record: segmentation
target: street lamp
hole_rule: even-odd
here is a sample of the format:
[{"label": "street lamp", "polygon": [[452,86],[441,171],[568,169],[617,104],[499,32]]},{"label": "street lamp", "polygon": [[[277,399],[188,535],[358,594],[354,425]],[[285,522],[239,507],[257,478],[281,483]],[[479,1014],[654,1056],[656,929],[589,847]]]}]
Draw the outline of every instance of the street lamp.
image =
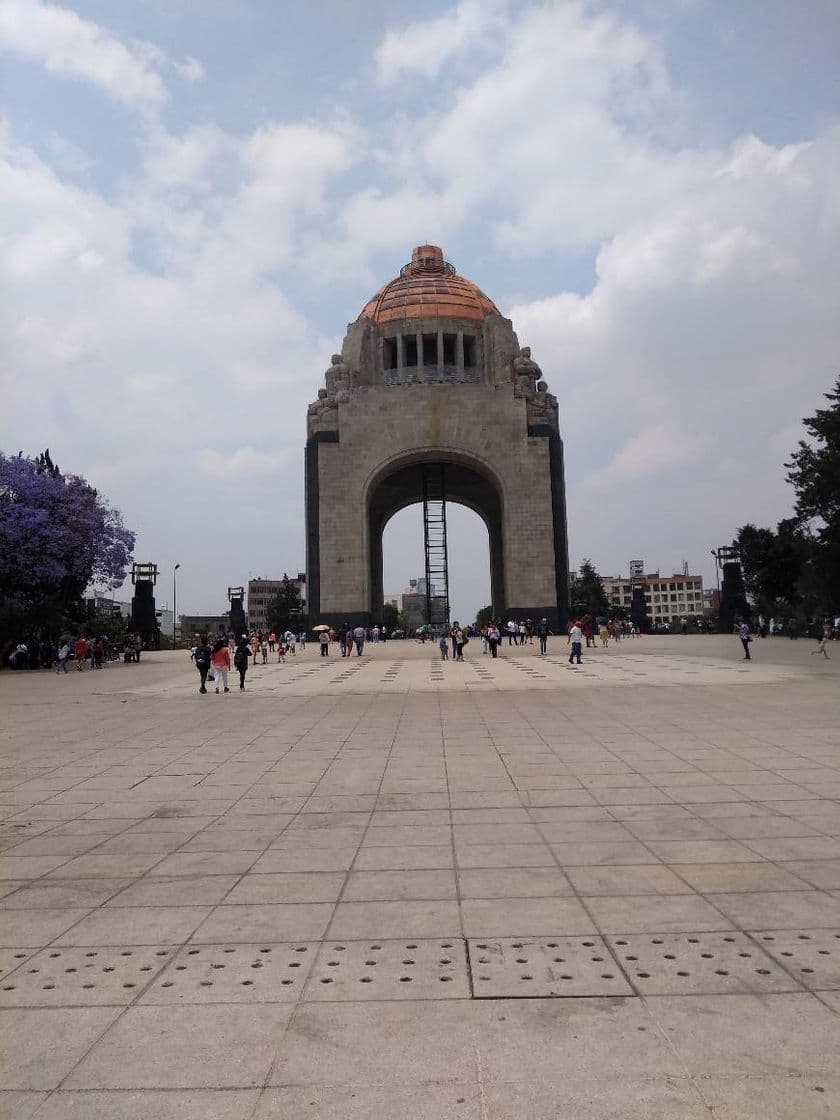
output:
[{"label": "street lamp", "polygon": [[173,570],[173,651],[175,648],[176,623],[177,617],[176,583],[176,574],[181,565],[177,562]]}]

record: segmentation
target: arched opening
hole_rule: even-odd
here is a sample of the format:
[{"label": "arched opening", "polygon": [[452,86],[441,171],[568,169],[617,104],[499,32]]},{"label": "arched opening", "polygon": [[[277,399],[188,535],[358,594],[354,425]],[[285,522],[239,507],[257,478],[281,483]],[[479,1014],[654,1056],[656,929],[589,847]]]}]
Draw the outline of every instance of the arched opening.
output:
[{"label": "arched opening", "polygon": [[[383,534],[388,521],[407,507],[416,505],[422,500],[424,468],[442,468],[445,472],[445,490],[447,507],[452,510],[457,534],[463,524],[462,515],[452,506],[462,506],[477,515],[484,523],[488,537],[490,595],[481,606],[489,602],[496,613],[501,614],[505,611],[505,590],[502,506],[500,490],[490,473],[482,464],[451,453],[428,454],[418,452],[386,467],[370,484],[367,495],[370,610],[373,617],[381,614],[385,589],[383,582]],[[425,564],[422,537],[417,558],[421,575]],[[468,555],[473,555],[476,549],[464,549]],[[452,600],[452,607],[459,610],[457,602]],[[446,533],[451,543],[451,529]],[[450,578],[450,599],[452,594],[452,583]]]},{"label": "arched opening", "polygon": [[[480,608],[491,604],[490,542],[487,526],[481,517],[472,510],[456,502],[450,502],[447,514],[447,532],[449,540],[449,587],[450,617],[464,624],[472,622]],[[418,503],[403,508],[386,523],[382,538],[383,568],[383,585],[386,599],[409,589],[409,581],[424,578],[424,543],[422,505]]]}]

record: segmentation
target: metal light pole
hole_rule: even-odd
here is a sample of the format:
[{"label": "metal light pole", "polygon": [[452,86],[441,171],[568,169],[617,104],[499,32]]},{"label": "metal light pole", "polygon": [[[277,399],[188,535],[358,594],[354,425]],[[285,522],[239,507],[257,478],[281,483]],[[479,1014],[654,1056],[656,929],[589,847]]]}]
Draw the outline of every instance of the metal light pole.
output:
[{"label": "metal light pole", "polygon": [[175,639],[176,631],[177,611],[176,588],[176,574],[181,565],[177,562],[173,570],[173,651],[175,648]]}]

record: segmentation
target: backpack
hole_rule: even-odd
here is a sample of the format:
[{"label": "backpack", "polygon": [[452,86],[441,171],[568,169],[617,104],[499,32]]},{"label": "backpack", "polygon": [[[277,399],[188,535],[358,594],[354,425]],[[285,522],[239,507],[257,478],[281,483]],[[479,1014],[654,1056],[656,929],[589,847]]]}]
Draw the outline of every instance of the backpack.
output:
[{"label": "backpack", "polygon": [[194,658],[195,664],[198,666],[203,666],[209,663],[210,657],[206,648],[199,648],[195,651]]}]

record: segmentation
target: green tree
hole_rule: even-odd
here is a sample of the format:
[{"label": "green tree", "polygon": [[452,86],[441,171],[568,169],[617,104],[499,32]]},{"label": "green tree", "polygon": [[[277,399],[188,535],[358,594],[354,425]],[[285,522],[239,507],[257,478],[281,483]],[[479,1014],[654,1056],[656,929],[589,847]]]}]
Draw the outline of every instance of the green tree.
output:
[{"label": "green tree", "polygon": [[279,591],[269,602],[266,609],[266,623],[269,631],[281,633],[289,629],[295,632],[307,626],[307,618],[303,612],[298,584],[284,573]]},{"label": "green tree", "polygon": [[492,618],[492,606],[488,605],[479,609],[476,615],[475,624],[480,628],[488,625]]},{"label": "green tree", "polygon": [[831,406],[816,410],[814,415],[803,419],[810,441],[801,440],[787,465],[788,477],[796,492],[796,513],[803,530],[810,531],[813,545],[809,570],[806,574],[806,583],[823,611],[837,607],[840,582],[840,375],[832,389],[825,396]]},{"label": "green tree", "polygon": [[766,614],[787,613],[798,609],[804,597],[804,580],[814,544],[795,519],[787,519],[780,522],[775,532],[768,528],[759,528],[749,523],[739,528],[734,543],[739,549],[746,591],[757,610]]},{"label": "green tree", "polygon": [[610,615],[610,605],[600,576],[589,558],[582,560],[580,568],[572,584],[570,597],[571,605],[571,614],[577,618],[590,613],[594,617]]},{"label": "green tree", "polygon": [[385,602],[382,611],[382,625],[390,632],[399,627],[399,612],[397,606],[391,602]]}]

